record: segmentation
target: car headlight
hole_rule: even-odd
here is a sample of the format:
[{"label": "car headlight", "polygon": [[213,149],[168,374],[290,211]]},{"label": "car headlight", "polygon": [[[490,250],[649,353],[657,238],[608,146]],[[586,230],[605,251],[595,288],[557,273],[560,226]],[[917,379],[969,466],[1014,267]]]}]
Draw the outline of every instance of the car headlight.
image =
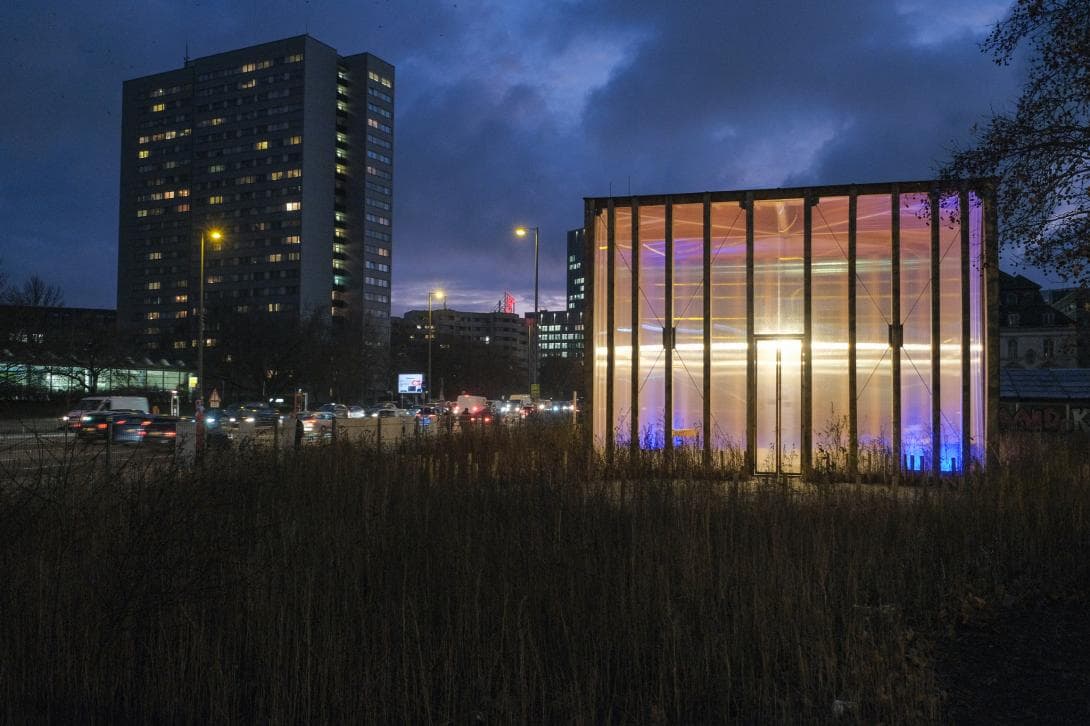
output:
[{"label": "car headlight", "polygon": [[217,423],[215,417],[206,417],[205,421],[206,425],[213,426]]},{"label": "car headlight", "polygon": [[62,422],[63,421],[68,421],[69,419],[70,418],[66,415],[65,415],[61,417]]},{"label": "car headlight", "polygon": [[248,423],[255,423],[256,420],[255,417],[250,416],[252,417],[247,417],[243,420]]},{"label": "car headlight", "polygon": [[232,423],[238,422],[236,421],[238,420],[234,417],[229,417],[228,421]]},{"label": "car headlight", "polygon": [[90,416],[83,416],[81,420],[84,422],[88,422],[92,420],[92,417]]}]

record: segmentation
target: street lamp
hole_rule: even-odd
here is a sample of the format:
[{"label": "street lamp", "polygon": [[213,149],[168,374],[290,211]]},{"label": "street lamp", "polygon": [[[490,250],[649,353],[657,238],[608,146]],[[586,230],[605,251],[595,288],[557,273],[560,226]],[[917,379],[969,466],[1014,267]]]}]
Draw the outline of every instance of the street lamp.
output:
[{"label": "street lamp", "polygon": [[538,305],[539,297],[539,227],[531,227],[519,226],[514,229],[515,236],[522,238],[527,236],[532,229],[534,236],[534,309],[533,332],[529,344],[530,362],[528,366],[528,375],[532,394],[532,385],[537,382],[537,357],[539,318],[540,314]]},{"label": "street lamp", "polygon": [[432,342],[434,338],[434,327],[432,317],[432,298],[440,300],[444,299],[444,294],[442,290],[436,290],[427,292],[428,308],[428,324],[427,329],[428,351],[428,364],[426,394],[426,402],[432,398],[431,394],[432,374]]},{"label": "street lamp", "polygon": [[213,228],[201,231],[199,258],[198,332],[198,357],[197,396],[195,406],[195,412],[198,448],[203,446],[205,424],[204,417],[204,359],[205,337],[205,258],[206,236],[214,241],[219,241],[223,236],[222,232],[218,229]]}]

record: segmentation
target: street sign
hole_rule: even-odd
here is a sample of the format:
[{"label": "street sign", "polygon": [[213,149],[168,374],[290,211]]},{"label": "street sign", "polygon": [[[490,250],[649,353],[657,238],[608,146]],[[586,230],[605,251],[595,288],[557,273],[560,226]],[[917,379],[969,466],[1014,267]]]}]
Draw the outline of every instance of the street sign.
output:
[{"label": "street sign", "polygon": [[218,389],[214,388],[209,397],[209,407],[213,409],[218,409],[221,404],[221,398]]},{"label": "street sign", "polygon": [[530,392],[531,398],[535,401],[540,400],[540,384],[534,383],[530,385]]}]

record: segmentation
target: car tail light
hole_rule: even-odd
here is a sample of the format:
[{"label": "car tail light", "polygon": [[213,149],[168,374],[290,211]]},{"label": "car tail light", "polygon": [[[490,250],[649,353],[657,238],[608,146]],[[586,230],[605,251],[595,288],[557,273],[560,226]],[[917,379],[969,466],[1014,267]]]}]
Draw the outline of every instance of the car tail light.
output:
[{"label": "car tail light", "polygon": [[163,432],[163,436],[170,438],[176,437],[176,431],[165,431],[167,432]]},{"label": "car tail light", "polygon": [[489,417],[485,417],[484,420],[485,423],[489,423],[491,422],[491,418]]},{"label": "car tail light", "polygon": [[96,428],[100,430],[104,430],[108,427],[106,423],[100,423],[96,425]]},{"label": "car tail light", "polygon": [[147,432],[143,429],[139,429],[137,432],[138,437],[142,437],[146,436]]},{"label": "car tail light", "polygon": [[125,419],[119,419],[121,420],[116,420],[115,423],[119,425],[127,423],[127,420]]},{"label": "car tail light", "polygon": [[150,420],[144,420],[142,421],[141,422],[141,426],[147,426],[151,424],[153,422]]}]

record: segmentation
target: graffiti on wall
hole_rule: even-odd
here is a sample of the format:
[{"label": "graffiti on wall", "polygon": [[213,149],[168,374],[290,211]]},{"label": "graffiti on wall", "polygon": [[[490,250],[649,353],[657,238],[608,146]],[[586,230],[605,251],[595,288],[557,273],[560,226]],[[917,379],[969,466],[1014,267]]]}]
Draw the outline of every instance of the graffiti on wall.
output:
[{"label": "graffiti on wall", "polygon": [[1090,433],[1090,407],[1076,405],[1045,403],[1001,403],[999,414],[1000,429],[1006,431],[1054,432],[1075,432]]}]

